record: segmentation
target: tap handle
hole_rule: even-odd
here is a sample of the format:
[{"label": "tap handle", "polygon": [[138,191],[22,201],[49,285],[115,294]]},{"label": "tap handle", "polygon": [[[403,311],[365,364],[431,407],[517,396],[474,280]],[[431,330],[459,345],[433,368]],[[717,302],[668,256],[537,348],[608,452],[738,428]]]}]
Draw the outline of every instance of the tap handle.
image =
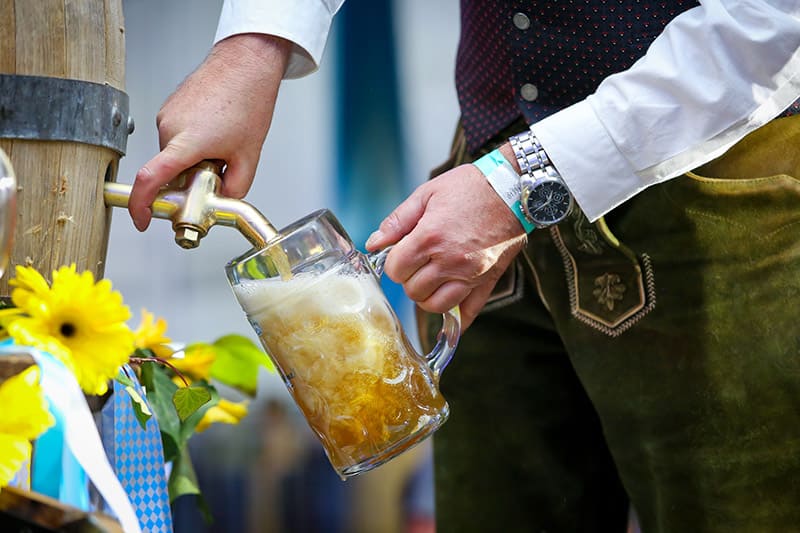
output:
[{"label": "tap handle", "polygon": [[[221,189],[221,173],[225,162],[218,160],[204,160],[182,173],[159,191],[152,205],[152,217],[171,220],[177,244],[184,248],[195,248],[211,227],[218,224],[236,227],[254,246],[260,247],[276,235],[277,231],[265,217],[252,206],[244,201],[221,197],[218,193]],[[105,183],[104,196],[107,206],[127,207],[132,186],[118,183]]]},{"label": "tap handle", "polygon": [[217,159],[208,159],[202,161],[193,167],[194,168],[203,170],[211,172],[218,176],[222,176],[223,169],[226,165],[225,161]]}]

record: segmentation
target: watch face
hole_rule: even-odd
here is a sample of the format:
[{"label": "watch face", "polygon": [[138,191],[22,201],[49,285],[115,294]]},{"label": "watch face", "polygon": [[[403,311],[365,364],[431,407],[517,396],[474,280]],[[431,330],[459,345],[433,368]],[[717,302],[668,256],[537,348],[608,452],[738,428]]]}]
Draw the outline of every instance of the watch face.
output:
[{"label": "watch face", "polygon": [[523,206],[529,218],[538,226],[547,226],[561,222],[570,212],[572,205],[572,196],[562,181],[554,179],[545,179],[534,182],[523,194]]}]

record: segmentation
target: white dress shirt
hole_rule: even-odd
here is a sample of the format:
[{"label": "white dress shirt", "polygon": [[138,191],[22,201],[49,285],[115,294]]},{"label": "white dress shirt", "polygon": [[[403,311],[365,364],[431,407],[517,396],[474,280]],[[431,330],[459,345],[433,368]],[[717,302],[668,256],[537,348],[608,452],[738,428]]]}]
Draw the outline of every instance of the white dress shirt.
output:
[{"label": "white dress shirt", "polygon": [[[670,22],[641,59],[629,69],[606,78],[591,96],[542,120],[531,127],[588,218],[593,221],[652,184],[671,179],[722,154],[745,135],[774,118],[800,96],[800,0],[701,0],[699,6],[685,11]],[[286,77],[302,76],[318,68],[332,19],[344,0],[225,0],[217,33],[217,40],[238,33],[252,32],[278,35],[296,43]]]},{"label": "white dress shirt", "polygon": [[288,79],[301,77],[317,70],[325,47],[333,17],[345,0],[224,0],[215,38],[215,42],[236,34],[249,33],[258,33],[278,36],[294,43],[289,63],[284,77]]}]

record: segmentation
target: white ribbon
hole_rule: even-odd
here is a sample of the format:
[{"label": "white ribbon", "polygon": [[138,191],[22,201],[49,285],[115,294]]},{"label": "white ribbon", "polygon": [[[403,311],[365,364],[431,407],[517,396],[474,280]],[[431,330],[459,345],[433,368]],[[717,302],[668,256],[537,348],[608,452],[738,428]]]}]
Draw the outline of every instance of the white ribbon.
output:
[{"label": "white ribbon", "polygon": [[72,372],[56,358],[33,348],[15,345],[0,348],[4,352],[18,353],[23,350],[32,356],[41,369],[41,385],[49,401],[57,405],[66,415],[64,433],[66,445],[84,470],[120,523],[125,533],[141,533],[141,528],[136,514],[125,491],[107,459],[94,419],[83,394]]}]

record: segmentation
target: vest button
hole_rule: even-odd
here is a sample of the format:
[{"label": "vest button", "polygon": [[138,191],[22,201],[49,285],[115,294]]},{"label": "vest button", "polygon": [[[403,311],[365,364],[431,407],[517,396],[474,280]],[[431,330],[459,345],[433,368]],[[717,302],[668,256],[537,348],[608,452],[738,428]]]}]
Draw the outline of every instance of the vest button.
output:
[{"label": "vest button", "polygon": [[530,83],[526,83],[520,87],[520,94],[523,99],[530,102],[535,100],[538,96],[538,89],[535,85]]},{"label": "vest button", "polygon": [[520,30],[527,30],[530,26],[530,20],[528,16],[522,12],[518,12],[513,15],[512,19],[514,26]]}]

